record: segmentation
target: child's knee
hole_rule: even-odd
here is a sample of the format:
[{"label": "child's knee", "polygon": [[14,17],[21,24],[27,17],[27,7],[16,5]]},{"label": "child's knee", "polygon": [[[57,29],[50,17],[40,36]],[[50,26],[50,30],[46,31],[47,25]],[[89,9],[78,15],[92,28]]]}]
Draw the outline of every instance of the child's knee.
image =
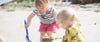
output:
[{"label": "child's knee", "polygon": [[52,36],[52,32],[48,31],[47,30],[47,35],[50,36]]},{"label": "child's knee", "polygon": [[41,32],[41,35],[42,37],[46,35],[45,34],[44,32]]}]

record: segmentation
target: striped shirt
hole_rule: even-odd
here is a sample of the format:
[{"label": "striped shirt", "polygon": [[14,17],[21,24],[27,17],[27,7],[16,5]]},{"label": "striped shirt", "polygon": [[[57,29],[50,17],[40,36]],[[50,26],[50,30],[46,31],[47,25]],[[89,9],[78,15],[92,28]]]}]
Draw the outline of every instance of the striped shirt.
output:
[{"label": "striped shirt", "polygon": [[37,15],[39,18],[41,22],[41,23],[46,24],[53,24],[51,23],[55,22],[55,17],[52,15],[56,14],[53,12],[55,12],[54,8],[50,8],[44,13],[46,14],[42,14],[36,9],[33,10],[33,14]]}]

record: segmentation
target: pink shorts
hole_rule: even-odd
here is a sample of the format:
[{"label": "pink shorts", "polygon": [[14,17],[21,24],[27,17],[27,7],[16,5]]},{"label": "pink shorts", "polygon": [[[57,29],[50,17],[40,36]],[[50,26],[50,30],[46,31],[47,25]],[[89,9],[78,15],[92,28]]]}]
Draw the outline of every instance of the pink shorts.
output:
[{"label": "pink shorts", "polygon": [[39,32],[45,32],[49,31],[55,33],[57,25],[56,26],[56,22],[55,22],[51,24],[45,24],[41,23],[40,26]]}]

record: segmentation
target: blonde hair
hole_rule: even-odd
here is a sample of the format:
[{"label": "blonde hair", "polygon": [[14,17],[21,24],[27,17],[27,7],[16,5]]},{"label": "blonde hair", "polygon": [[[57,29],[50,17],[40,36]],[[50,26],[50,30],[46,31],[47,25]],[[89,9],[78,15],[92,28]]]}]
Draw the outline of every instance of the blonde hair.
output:
[{"label": "blonde hair", "polygon": [[69,11],[71,10],[64,9],[60,11],[57,16],[56,19],[58,23],[63,24],[66,22],[69,17],[71,17],[72,21],[72,22],[77,21],[78,21],[76,18],[74,13],[70,13]]},{"label": "blonde hair", "polygon": [[48,0],[35,0],[35,6],[38,7],[42,6],[46,4],[48,4]]}]

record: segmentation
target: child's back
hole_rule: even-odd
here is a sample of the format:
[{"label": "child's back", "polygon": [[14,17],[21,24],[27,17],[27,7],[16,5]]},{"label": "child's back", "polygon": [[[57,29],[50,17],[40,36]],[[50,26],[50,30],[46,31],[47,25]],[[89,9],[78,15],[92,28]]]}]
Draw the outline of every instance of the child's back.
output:
[{"label": "child's back", "polygon": [[73,14],[69,12],[71,10],[62,10],[57,16],[57,23],[66,30],[65,35],[63,37],[62,42],[85,42],[85,40],[84,35],[80,32],[79,27],[80,29],[80,25],[77,23],[78,21],[75,15],[76,14]]},{"label": "child's back", "polygon": [[65,35],[63,36],[63,40],[61,41],[66,42],[64,41],[69,42],[85,42],[84,39],[84,35],[80,32],[79,27],[80,29],[80,25],[78,24],[73,26],[72,26],[66,29]]}]

